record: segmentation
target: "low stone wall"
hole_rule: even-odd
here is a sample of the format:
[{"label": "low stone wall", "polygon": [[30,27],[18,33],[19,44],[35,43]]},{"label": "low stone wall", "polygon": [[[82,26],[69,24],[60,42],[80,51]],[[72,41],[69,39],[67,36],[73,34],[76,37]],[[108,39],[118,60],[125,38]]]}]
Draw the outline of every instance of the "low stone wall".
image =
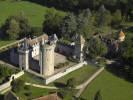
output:
[{"label": "low stone wall", "polygon": [[45,79],[45,84],[48,84],[61,77],[69,73],[82,67],[84,67],[82,66],[87,64],[87,62],[83,62],[78,64],[63,70],[63,71],[60,72],[56,74]]},{"label": "low stone wall", "polygon": [[6,82],[1,85],[0,86],[0,92],[1,92],[10,87],[11,85],[11,83],[13,79],[17,79],[18,78],[24,74],[24,71],[21,71],[16,74],[11,75],[10,79],[8,79],[10,80]]},{"label": "low stone wall", "polygon": [[100,72],[101,74],[104,70],[104,67],[101,67],[98,71],[93,74],[87,81],[80,85],[76,87],[76,89],[80,89],[75,96],[76,97],[80,97],[80,96],[86,88],[96,77],[100,75]]}]

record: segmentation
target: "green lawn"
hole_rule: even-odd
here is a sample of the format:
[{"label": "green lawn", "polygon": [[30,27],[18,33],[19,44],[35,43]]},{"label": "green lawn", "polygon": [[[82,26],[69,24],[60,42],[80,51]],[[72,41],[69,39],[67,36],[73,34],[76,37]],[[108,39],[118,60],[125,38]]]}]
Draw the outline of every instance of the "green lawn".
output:
[{"label": "green lawn", "polygon": [[[88,66],[85,66],[77,70],[72,72],[65,76],[61,78],[56,80],[55,82],[57,82],[65,84],[66,83],[68,79],[73,78],[74,78],[76,82],[75,81],[75,85],[78,85],[82,83],[90,77],[97,69],[96,67],[90,65],[86,65]],[[53,82],[52,85],[54,84]]]},{"label": "green lawn", "polygon": [[0,47],[4,46],[15,41],[16,40],[8,40],[10,41],[6,40],[0,40]]},{"label": "green lawn", "polygon": [[18,79],[25,80],[23,81],[36,84],[40,84],[44,85],[44,80],[41,78],[29,73],[25,72],[25,74],[21,77]]},{"label": "green lawn", "polygon": [[87,99],[88,100],[95,100],[93,99],[95,94],[98,90],[101,90],[102,100],[133,100],[133,84],[126,81],[115,76],[109,72],[105,71],[100,75],[100,76],[89,85],[82,95],[82,97]]},{"label": "green lawn", "polygon": [[37,4],[25,1],[14,2],[4,1],[0,1],[0,25],[4,23],[4,22],[7,18],[8,17],[12,15],[17,15],[21,13],[22,12],[26,15],[29,20],[29,23],[33,26],[41,26],[44,20],[44,16],[48,10],[51,11],[55,12],[53,11],[55,11],[59,13],[63,16],[65,15],[65,13],[61,11],[58,11],[52,8],[48,8]]},{"label": "green lawn", "polygon": [[40,96],[44,96],[49,94],[51,92],[55,92],[55,90],[51,90],[39,88],[33,87],[31,85],[30,90],[26,90],[24,89],[17,93],[16,94],[20,99],[21,100],[28,100],[29,98],[29,95],[28,97],[24,94],[27,93],[29,91],[31,91],[31,95],[30,98],[33,98],[31,99],[35,98],[34,99],[40,97]]}]

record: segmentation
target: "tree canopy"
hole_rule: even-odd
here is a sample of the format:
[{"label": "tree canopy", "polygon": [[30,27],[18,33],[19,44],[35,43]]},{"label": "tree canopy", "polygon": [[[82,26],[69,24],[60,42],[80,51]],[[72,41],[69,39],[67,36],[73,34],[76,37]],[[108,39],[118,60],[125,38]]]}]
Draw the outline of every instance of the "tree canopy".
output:
[{"label": "tree canopy", "polygon": [[86,46],[86,51],[88,51],[87,54],[89,57],[94,58],[98,57],[99,56],[104,56],[107,52],[107,47],[105,43],[103,42],[98,38],[94,38],[96,37],[92,38],[91,39],[87,41]]}]

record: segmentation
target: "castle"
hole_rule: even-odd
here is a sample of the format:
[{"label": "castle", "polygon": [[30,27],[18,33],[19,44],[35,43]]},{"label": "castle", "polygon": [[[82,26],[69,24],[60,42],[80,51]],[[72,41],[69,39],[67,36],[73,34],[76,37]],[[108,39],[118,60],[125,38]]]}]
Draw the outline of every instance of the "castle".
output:
[{"label": "castle", "polygon": [[[62,48],[58,47],[57,47],[57,43],[58,39],[56,35],[56,34],[51,35],[53,36],[48,36],[45,34],[41,36],[34,39],[26,39],[21,43],[19,44],[17,48],[13,48],[10,53],[10,58],[11,62],[19,66],[20,69],[23,70],[27,71],[29,70],[31,66],[30,63],[34,57],[38,57],[39,62],[37,66],[33,65],[34,69],[39,69],[38,71],[41,76],[48,77],[54,75],[55,71],[55,66],[54,64],[55,60],[54,55],[56,47],[57,49],[59,49],[63,50]],[[64,51],[65,52],[69,52],[69,51],[73,54],[72,55],[70,54],[73,58],[79,60],[77,61],[82,62],[84,61],[83,50],[84,45],[85,41],[83,37],[80,35],[79,35],[76,37],[77,41],[75,42],[75,46],[74,44],[73,49],[70,49],[69,46],[64,47],[63,45]],[[69,50],[67,50],[68,47]],[[67,51],[65,51],[66,48]]]}]

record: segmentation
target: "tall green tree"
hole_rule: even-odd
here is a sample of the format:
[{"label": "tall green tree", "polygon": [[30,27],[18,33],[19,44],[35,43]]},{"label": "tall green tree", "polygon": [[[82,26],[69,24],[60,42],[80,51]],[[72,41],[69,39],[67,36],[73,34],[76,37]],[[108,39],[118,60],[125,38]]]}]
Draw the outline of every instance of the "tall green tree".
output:
[{"label": "tall green tree", "polygon": [[122,15],[120,10],[119,9],[117,10],[113,13],[112,22],[113,26],[120,25],[120,24],[122,20]]},{"label": "tall green tree", "polygon": [[74,88],[75,80],[74,78],[71,78],[67,80],[67,87],[72,88]]},{"label": "tall green tree", "polygon": [[122,51],[123,63],[124,61],[125,65],[122,69],[124,70],[124,75],[128,75],[126,76],[129,81],[133,82],[133,37],[132,33],[131,33],[127,35],[126,39],[122,44],[122,49],[123,53]]},{"label": "tall green tree", "polygon": [[104,56],[107,52],[107,47],[105,43],[103,42],[98,38],[94,38],[96,37],[92,38],[91,39],[87,41],[86,46],[86,51],[89,51],[85,53],[88,55],[86,56],[92,57],[90,58],[95,58],[99,56]]},{"label": "tall green tree", "polygon": [[63,36],[69,39],[71,37],[75,35],[77,27],[76,16],[74,14],[70,13],[69,15],[64,18],[60,27],[60,28],[62,35]]},{"label": "tall green tree", "polygon": [[133,66],[133,37],[132,33],[131,33],[127,35],[126,39],[123,43],[122,45],[123,51],[122,55],[124,59],[127,63],[128,64],[131,66]]},{"label": "tall green tree", "polygon": [[92,32],[93,30],[93,20],[92,15],[90,9],[86,9],[82,11],[78,14],[77,19],[77,28],[76,33],[81,34],[85,37],[88,38]]},{"label": "tall green tree", "polygon": [[13,40],[14,39],[18,39],[19,37],[20,28],[19,23],[14,19],[10,19],[12,20],[8,20],[6,23],[6,33],[9,39]]},{"label": "tall green tree", "polygon": [[28,20],[25,16],[20,14],[20,15],[11,16],[8,18],[7,19],[5,23],[4,24],[1,29],[3,30],[3,33],[6,33],[5,37],[8,36],[10,40],[11,39],[15,39],[22,38],[28,36],[31,30],[31,28],[28,22]]},{"label": "tall green tree", "polygon": [[103,4],[99,9],[97,13],[96,14],[96,23],[98,27],[103,27],[111,24],[111,18],[112,20],[111,16],[112,18],[110,11],[107,10]]},{"label": "tall green tree", "polygon": [[60,35],[59,32],[59,27],[62,21],[63,17],[63,16],[56,12],[55,9],[53,9],[49,11],[50,10],[48,10],[45,16],[45,19],[43,23],[43,31],[47,33],[48,35],[55,34],[55,33],[59,36]]}]

